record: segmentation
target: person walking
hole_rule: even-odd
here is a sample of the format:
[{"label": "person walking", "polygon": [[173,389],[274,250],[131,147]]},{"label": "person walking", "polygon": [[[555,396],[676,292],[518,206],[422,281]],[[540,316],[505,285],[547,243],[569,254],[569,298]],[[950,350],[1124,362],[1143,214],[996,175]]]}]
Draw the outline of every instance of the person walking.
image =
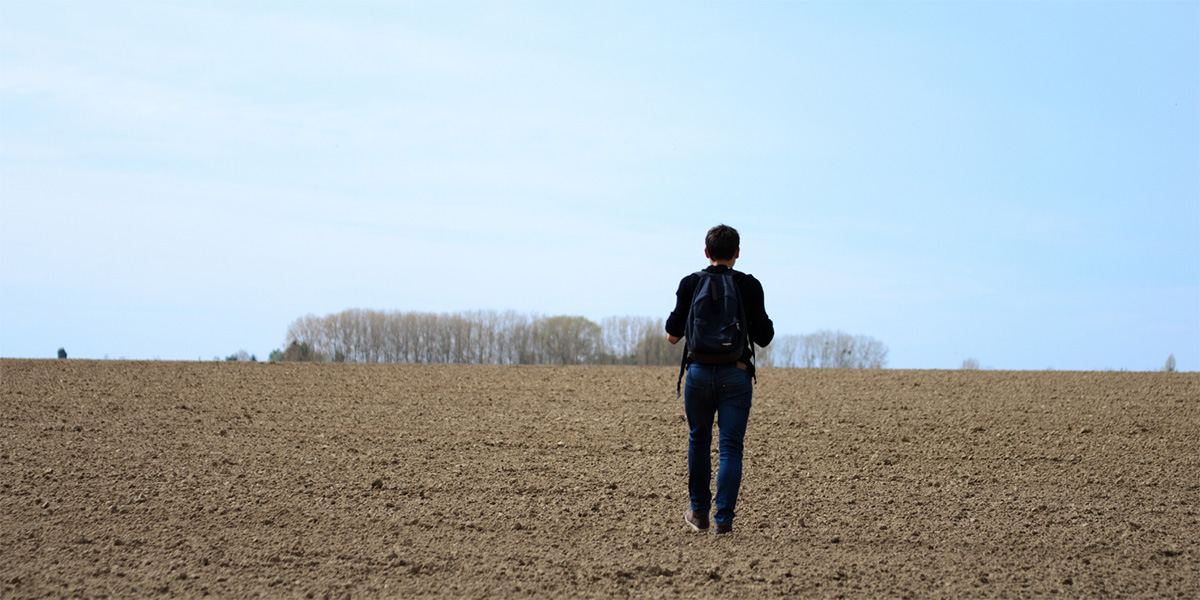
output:
[{"label": "person walking", "polygon": [[[665,328],[671,345],[687,338],[681,369],[681,379],[686,371],[686,384],[683,391],[685,413],[689,429],[687,461],[690,505],[683,516],[687,524],[697,532],[710,529],[710,511],[715,503],[716,512],[712,516],[712,534],[731,533],[742,475],[743,444],[751,406],[755,369],[752,346],[766,347],[774,337],[773,323],[765,311],[763,285],[751,275],[732,269],[740,254],[740,238],[736,229],[722,224],[708,230],[705,240],[705,255],[711,263],[707,268],[682,278],[677,289],[675,307],[666,320]],[[714,419],[719,429],[719,460],[715,501],[710,487],[712,467],[710,457]]]}]

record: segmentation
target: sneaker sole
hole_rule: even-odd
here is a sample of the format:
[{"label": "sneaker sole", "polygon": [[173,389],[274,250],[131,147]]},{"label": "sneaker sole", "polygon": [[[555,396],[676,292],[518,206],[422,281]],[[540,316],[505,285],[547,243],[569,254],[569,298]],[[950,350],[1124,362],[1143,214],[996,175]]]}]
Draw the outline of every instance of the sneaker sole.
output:
[{"label": "sneaker sole", "polygon": [[684,516],[685,523],[687,523],[693,530],[697,532],[702,532],[706,530],[701,528],[688,519],[688,514],[686,510]]}]

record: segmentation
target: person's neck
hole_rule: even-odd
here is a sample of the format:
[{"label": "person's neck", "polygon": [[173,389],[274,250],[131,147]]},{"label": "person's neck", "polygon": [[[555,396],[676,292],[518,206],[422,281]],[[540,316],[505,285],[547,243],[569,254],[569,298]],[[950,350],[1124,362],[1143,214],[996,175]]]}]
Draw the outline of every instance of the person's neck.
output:
[{"label": "person's neck", "polygon": [[728,268],[732,269],[736,260],[737,259],[724,260],[720,260],[710,259],[710,266],[724,266]]}]

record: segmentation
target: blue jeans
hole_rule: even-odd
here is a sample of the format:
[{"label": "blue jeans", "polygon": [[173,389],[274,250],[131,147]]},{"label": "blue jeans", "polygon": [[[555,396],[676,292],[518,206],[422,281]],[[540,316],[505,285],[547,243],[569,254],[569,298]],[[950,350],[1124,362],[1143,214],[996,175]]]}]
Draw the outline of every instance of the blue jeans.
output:
[{"label": "blue jeans", "polygon": [[699,514],[709,514],[714,499],[710,487],[712,469],[710,457],[714,416],[719,427],[719,465],[716,490],[714,522],[721,525],[729,524],[733,521],[742,474],[743,443],[751,404],[753,387],[749,374],[733,365],[705,365],[693,364],[688,367],[684,399],[684,407],[689,427],[688,468],[688,484],[691,509]]}]

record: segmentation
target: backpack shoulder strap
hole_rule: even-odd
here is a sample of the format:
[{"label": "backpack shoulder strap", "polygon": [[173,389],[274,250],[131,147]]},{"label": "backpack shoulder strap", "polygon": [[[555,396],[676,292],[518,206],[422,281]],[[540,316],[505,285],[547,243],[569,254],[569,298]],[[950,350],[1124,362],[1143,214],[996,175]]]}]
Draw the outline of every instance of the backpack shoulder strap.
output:
[{"label": "backpack shoulder strap", "polygon": [[[677,383],[677,398],[681,396],[681,388],[688,364],[688,355],[689,355],[686,338],[682,346],[682,353],[680,371]],[[689,304],[689,313],[686,321],[690,323],[691,317],[690,313],[691,305],[694,301],[696,292],[699,288],[699,283],[701,278],[711,273],[701,270],[693,273],[691,277],[695,278],[695,284],[692,291],[692,303]]]},{"label": "backpack shoulder strap", "polygon": [[684,343],[682,353],[679,377],[677,383],[677,398],[681,397],[681,388],[683,379],[686,373],[688,352],[686,345]]}]

